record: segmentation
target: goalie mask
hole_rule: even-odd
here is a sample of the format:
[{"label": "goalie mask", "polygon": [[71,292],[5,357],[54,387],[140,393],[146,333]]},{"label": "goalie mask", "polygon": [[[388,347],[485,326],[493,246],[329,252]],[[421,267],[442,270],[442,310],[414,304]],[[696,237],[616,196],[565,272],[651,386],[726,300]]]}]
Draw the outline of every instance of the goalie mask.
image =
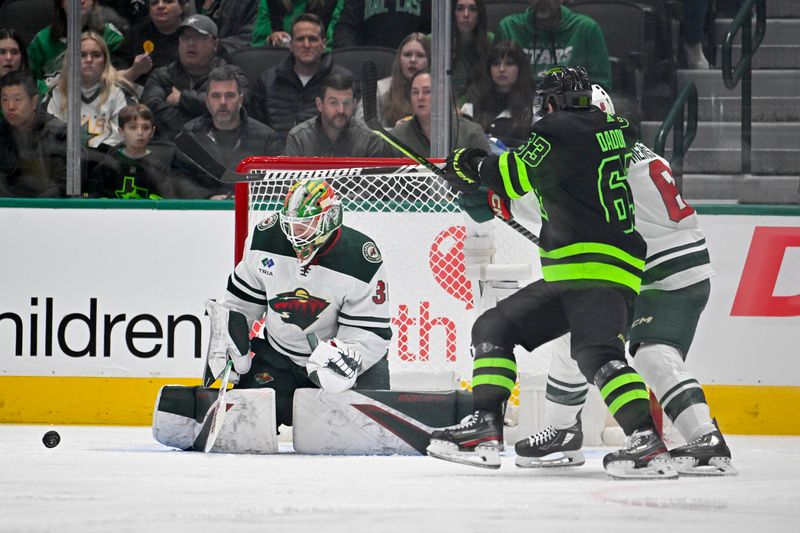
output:
[{"label": "goalie mask", "polygon": [[608,114],[615,115],[615,109],[612,100],[606,91],[598,84],[592,84],[592,105],[593,105]]},{"label": "goalie mask", "polygon": [[313,179],[307,178],[299,181],[290,188],[279,215],[281,229],[292,245],[301,264],[307,264],[319,249],[342,224],[342,212],[340,203],[333,189],[328,182],[322,179]]},{"label": "goalie mask", "polygon": [[592,87],[586,71],[583,67],[564,67],[560,66],[549,69],[537,83],[534,107],[538,109],[537,113],[540,117],[547,114],[547,104],[552,103],[557,111],[569,109],[589,108],[592,100]]}]

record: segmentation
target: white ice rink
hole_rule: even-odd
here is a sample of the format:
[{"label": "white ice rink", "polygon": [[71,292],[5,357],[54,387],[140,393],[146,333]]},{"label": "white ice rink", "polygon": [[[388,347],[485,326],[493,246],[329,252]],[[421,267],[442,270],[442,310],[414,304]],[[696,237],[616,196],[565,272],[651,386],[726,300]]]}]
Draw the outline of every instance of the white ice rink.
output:
[{"label": "white ice rink", "polygon": [[[513,466],[513,452],[508,452],[500,471],[488,471],[422,457],[342,457],[294,455],[287,444],[283,454],[268,456],[244,456],[182,452],[166,448],[153,440],[148,427],[59,427],[0,425],[0,532],[52,531],[63,532],[251,532],[401,532],[405,533],[485,531],[515,533],[659,531],[682,533],[686,531],[731,532],[800,531],[800,437],[760,437],[730,436],[729,441],[740,476],[732,478],[682,478],[676,481],[613,481],[602,471],[601,460],[606,449],[588,449],[586,466],[564,470],[523,470]],[[40,440],[47,429],[58,429],[62,439],[58,447],[47,450]]]}]

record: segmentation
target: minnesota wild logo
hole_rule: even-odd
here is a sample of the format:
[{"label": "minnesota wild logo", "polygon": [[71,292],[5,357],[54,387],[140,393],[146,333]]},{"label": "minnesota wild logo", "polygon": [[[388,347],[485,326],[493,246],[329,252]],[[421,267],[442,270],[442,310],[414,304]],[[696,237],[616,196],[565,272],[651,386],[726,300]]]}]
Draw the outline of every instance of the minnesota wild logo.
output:
[{"label": "minnesota wild logo", "polygon": [[329,304],[326,300],[310,295],[304,288],[298,288],[293,291],[279,294],[274,298],[269,301],[270,308],[280,316],[282,320],[286,323],[294,324],[304,330],[316,321],[321,313],[326,309]]}]

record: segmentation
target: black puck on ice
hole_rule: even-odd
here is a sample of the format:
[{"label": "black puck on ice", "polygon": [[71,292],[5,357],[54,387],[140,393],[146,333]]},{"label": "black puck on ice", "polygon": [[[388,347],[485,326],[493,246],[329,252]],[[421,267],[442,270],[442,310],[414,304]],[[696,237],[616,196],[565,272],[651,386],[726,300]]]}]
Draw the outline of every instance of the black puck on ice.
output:
[{"label": "black puck on ice", "polygon": [[48,448],[52,448],[56,446],[60,443],[60,436],[58,432],[52,430],[45,433],[42,439],[43,444]]}]

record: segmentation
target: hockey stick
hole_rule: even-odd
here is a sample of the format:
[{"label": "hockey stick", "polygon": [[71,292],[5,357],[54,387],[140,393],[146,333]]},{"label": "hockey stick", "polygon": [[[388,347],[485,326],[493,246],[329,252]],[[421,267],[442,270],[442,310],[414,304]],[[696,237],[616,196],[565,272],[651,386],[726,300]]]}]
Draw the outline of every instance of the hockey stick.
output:
[{"label": "hockey stick", "polygon": [[201,431],[195,439],[193,447],[196,451],[202,449],[204,453],[209,453],[212,449],[219,435],[227,410],[227,404],[225,400],[229,379],[233,363],[230,359],[221,375],[221,382],[217,398],[205,415]]},{"label": "hockey stick", "polygon": [[[414,161],[423,166],[438,176],[444,178],[445,170],[432,161],[419,154],[385,129],[378,118],[377,109],[377,70],[374,62],[367,60],[362,65],[361,79],[362,89],[362,101],[365,123],[373,133]],[[499,218],[525,238],[538,245],[539,237],[528,230],[520,224],[512,219]]]},{"label": "hockey stick", "polygon": [[[247,157],[240,162],[236,171],[229,170],[222,162],[209,152],[204,140],[191,133],[183,132],[176,137],[175,143],[185,157],[208,176],[225,183],[291,178],[298,179],[305,177],[314,178],[353,177],[367,175],[380,175],[384,174],[401,175],[418,175],[422,173],[428,174],[428,168],[409,158],[373,158],[319,157],[263,156]],[[432,160],[431,163],[443,163],[445,160]]]}]

